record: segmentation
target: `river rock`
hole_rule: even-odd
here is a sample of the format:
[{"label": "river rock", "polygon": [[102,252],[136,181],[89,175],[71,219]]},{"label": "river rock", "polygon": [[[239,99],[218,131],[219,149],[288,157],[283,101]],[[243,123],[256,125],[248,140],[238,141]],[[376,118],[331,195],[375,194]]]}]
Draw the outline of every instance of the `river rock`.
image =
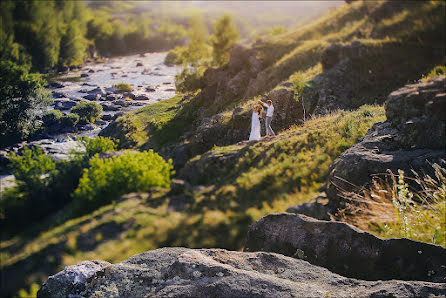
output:
[{"label": "river rock", "polygon": [[94,73],[96,72],[92,69],[90,69],[89,68],[88,73]]},{"label": "river rock", "polygon": [[151,87],[147,87],[144,89],[148,92],[155,92],[156,90],[156,89]]},{"label": "river rock", "polygon": [[122,108],[121,106],[109,103],[101,103],[101,105],[103,109],[103,111],[117,111]]},{"label": "river rock", "polygon": [[118,264],[111,264],[99,261],[81,263],[67,267],[62,271],[50,277],[38,292],[36,297],[143,297],[147,296],[166,297],[285,297],[322,297],[330,295],[340,297],[417,296],[440,295],[444,294],[444,286],[434,283],[414,281],[409,282],[396,280],[371,282],[342,277],[323,268],[312,265],[305,261],[276,254],[263,252],[248,253],[218,249],[161,248],[136,255]]},{"label": "river rock", "polygon": [[369,280],[388,280],[392,279],[417,280],[444,283],[439,286],[446,290],[446,249],[440,246],[404,239],[381,239],[343,222],[321,221],[304,215],[285,213],[267,215],[250,226],[244,251],[263,251],[279,253],[284,255],[297,257],[305,260],[315,265],[321,266],[344,276]]},{"label": "river rock", "polygon": [[132,103],[131,101],[123,100],[117,100],[119,101],[114,101],[114,104],[117,105],[124,107],[127,107],[133,104]]},{"label": "river rock", "polygon": [[55,88],[53,89],[59,88],[63,88],[66,86],[59,82],[52,82],[50,83],[45,87],[51,88]]},{"label": "river rock", "polygon": [[136,96],[135,95],[135,100],[149,100],[149,97],[147,95],[141,94]]},{"label": "river rock", "polygon": [[86,73],[84,73],[79,76],[82,78],[88,77],[90,76]]},{"label": "river rock", "polygon": [[142,67],[143,65],[143,63],[139,62],[136,64],[136,67]]},{"label": "river rock", "polygon": [[106,96],[107,95],[107,91],[103,88],[102,87],[98,87],[88,91],[88,94],[96,95],[98,94],[102,96]]},{"label": "river rock", "polygon": [[84,96],[83,97],[83,98],[91,101],[98,100],[99,100],[101,99],[101,95],[99,94],[89,94]]},{"label": "river rock", "polygon": [[60,110],[68,110],[75,106],[77,104],[76,101],[69,100],[65,99],[67,100],[55,100],[54,103],[54,108]]},{"label": "river rock", "polygon": [[56,91],[52,91],[52,94],[53,98],[65,98],[68,96],[65,93]]},{"label": "river rock", "polygon": [[110,101],[114,101],[122,98],[122,95],[120,94],[110,94],[106,96],[106,99]]}]

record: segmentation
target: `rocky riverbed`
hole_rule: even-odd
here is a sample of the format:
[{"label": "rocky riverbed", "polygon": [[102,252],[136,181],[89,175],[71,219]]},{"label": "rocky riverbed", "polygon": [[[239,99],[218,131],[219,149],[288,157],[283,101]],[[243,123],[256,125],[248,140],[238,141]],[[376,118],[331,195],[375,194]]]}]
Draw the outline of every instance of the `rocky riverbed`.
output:
[{"label": "rocky riverbed", "polygon": [[[90,124],[78,127],[74,130],[67,131],[61,130],[43,134],[32,141],[18,143],[6,148],[0,148],[0,180],[1,190],[13,185],[12,178],[6,167],[7,160],[6,156],[10,152],[16,152],[25,146],[37,145],[56,159],[66,159],[71,150],[77,147],[76,137],[85,136],[96,137],[100,131],[110,123],[116,116],[174,96],[175,92],[174,78],[179,68],[172,66],[164,65],[165,52],[118,57],[107,59],[100,63],[96,62],[89,63],[78,69],[67,71],[51,78],[47,88],[53,95],[54,103],[49,109],[59,109],[65,114],[69,114],[72,107],[81,100],[94,101],[103,106],[102,120],[98,120],[95,124]],[[126,83],[132,87],[132,92],[120,93],[113,86],[119,83]]]}]

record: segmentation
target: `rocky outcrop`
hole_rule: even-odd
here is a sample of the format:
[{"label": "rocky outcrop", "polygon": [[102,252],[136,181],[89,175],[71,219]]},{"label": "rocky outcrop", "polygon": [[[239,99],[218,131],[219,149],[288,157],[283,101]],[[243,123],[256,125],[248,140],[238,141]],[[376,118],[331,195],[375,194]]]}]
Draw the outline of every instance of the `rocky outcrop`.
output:
[{"label": "rocky outcrop", "polygon": [[419,173],[426,173],[432,175],[433,170],[430,163],[438,163],[446,159],[445,132],[446,122],[444,116],[444,109],[438,110],[445,105],[446,77],[433,78],[427,82],[422,82],[406,86],[391,93],[386,103],[386,113],[388,121],[375,124],[366,134],[360,142],[343,153],[332,165],[325,189],[331,210],[344,208],[345,202],[342,197],[342,193],[356,192],[372,182],[372,176],[377,174],[381,176],[389,170],[396,174],[399,169],[403,170],[407,175],[411,175],[413,169]]},{"label": "rocky outcrop", "polygon": [[162,248],[136,255],[118,264],[109,264],[105,262],[83,262],[69,267],[49,278],[39,291],[36,297],[143,297],[148,296],[165,297],[320,297],[324,296],[351,297],[402,296],[444,296],[444,285],[427,282],[413,281],[409,282],[396,280],[371,282],[342,277],[323,268],[312,265],[305,261],[272,253],[263,252],[247,253],[217,249]]},{"label": "rocky outcrop", "polygon": [[225,67],[218,69],[210,68],[206,70],[201,81],[201,86],[202,91],[200,95],[201,96],[208,101],[215,102],[233,102],[245,97],[245,94],[250,81],[256,77],[259,71],[263,66],[262,61],[256,58],[256,50],[246,48],[240,45],[235,45],[231,50],[230,60]]},{"label": "rocky outcrop", "polygon": [[[381,44],[372,44],[356,40],[348,44],[343,45],[335,43],[327,47],[322,54],[321,61],[324,71],[309,81],[309,86],[305,87],[302,95],[307,113],[317,115],[324,115],[332,111],[340,109],[346,110],[355,109],[364,104],[382,104],[385,100],[387,94],[409,81],[413,81],[419,77],[421,73],[425,73],[427,69],[441,62],[444,56],[435,50],[410,44],[400,44],[396,42],[385,42]],[[406,51],[400,51],[403,46]]]},{"label": "rocky outcrop", "polygon": [[441,287],[446,294],[446,249],[438,246],[406,239],[391,239],[383,240],[347,224],[340,222],[321,221],[302,215],[286,213],[268,215],[253,224],[248,233],[245,251],[263,251],[279,253],[284,255],[297,257],[305,260],[315,265],[321,266],[344,276],[369,280],[388,280],[392,279],[413,280],[419,280],[443,283]]},{"label": "rocky outcrop", "polygon": [[391,93],[386,102],[386,115],[388,120],[399,132],[397,139],[404,147],[411,148],[423,148],[446,149],[446,76],[441,76],[430,79],[428,82],[421,82],[414,84],[407,85]]}]

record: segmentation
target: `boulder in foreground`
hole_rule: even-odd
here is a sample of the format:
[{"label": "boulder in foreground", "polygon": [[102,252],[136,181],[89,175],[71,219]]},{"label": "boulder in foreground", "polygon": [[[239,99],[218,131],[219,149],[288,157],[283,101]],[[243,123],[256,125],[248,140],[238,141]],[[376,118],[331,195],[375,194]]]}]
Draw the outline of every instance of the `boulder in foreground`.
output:
[{"label": "boulder in foreground", "polygon": [[49,278],[36,297],[146,297],[151,296],[162,297],[166,296],[173,297],[326,297],[327,295],[341,297],[412,296],[440,296],[444,294],[444,286],[440,284],[415,281],[409,282],[392,280],[374,282],[357,280],[340,276],[320,267],[312,265],[305,261],[273,253],[259,252],[251,253],[211,249],[162,248],[136,255],[118,264],[110,264],[103,262],[84,262],[69,267]]},{"label": "boulder in foreground", "polygon": [[[418,280],[446,283],[446,249],[438,246],[407,239],[391,239],[383,240],[371,234],[360,230],[346,223],[338,222],[317,220],[300,214],[281,213],[268,215],[251,225],[245,251],[268,251],[301,258],[313,264],[324,267],[332,271],[345,276],[369,280],[388,280],[392,279],[411,280]],[[443,288],[446,295],[446,284],[443,284]]]}]

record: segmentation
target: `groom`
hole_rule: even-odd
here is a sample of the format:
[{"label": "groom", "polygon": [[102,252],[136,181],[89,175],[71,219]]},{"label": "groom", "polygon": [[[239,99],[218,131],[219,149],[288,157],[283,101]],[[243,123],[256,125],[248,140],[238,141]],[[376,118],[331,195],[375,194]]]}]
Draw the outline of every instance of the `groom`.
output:
[{"label": "groom", "polygon": [[266,103],[260,100],[257,102],[262,105],[266,108],[267,108],[265,124],[266,130],[266,136],[275,136],[275,134],[271,127],[271,123],[274,112],[274,107],[271,100],[267,100]]}]

